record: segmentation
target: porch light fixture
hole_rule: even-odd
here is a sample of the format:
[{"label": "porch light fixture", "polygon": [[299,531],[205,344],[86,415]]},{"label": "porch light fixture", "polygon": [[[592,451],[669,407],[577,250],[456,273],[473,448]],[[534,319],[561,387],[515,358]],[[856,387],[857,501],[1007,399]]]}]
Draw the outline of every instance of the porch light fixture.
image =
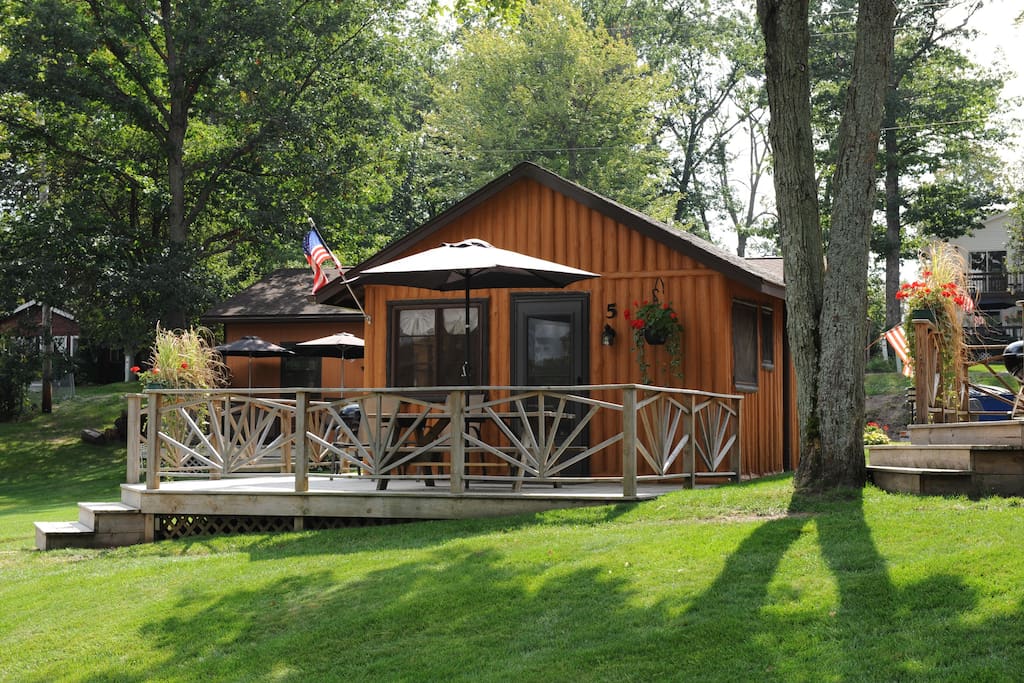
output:
[{"label": "porch light fixture", "polygon": [[601,341],[602,345],[607,346],[613,346],[616,335],[615,331],[610,325],[606,324],[601,335]]}]

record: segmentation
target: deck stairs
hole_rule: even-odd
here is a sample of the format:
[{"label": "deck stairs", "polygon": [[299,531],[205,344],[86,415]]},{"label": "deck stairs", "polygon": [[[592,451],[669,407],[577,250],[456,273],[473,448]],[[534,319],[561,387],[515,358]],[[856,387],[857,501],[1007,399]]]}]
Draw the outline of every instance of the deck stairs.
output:
[{"label": "deck stairs", "polygon": [[868,474],[877,487],[888,491],[935,495],[963,495],[978,497],[989,495],[1024,496],[1024,420],[1003,420],[924,425],[912,425],[909,429],[911,443],[869,447]]},{"label": "deck stairs", "polygon": [[64,548],[98,548],[123,546],[146,542],[146,516],[140,510],[120,502],[83,502],[78,504],[79,520],[74,522],[35,522],[36,547],[41,550],[48,550]]}]

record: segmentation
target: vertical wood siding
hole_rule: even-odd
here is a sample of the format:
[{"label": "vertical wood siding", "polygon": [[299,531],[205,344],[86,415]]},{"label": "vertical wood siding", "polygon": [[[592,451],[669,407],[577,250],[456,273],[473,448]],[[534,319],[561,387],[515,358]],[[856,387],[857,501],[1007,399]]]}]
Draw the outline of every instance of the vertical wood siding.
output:
[{"label": "vertical wood siding", "polygon": [[[637,383],[642,380],[632,347],[632,333],[622,313],[651,296],[654,287],[664,285],[658,296],[680,312],[684,327],[682,380],[661,369],[651,374],[655,385],[696,389],[719,393],[737,393],[733,383],[731,311],[733,298],[773,307],[775,370],[760,370],[760,391],[743,395],[742,446],[744,475],[759,475],[782,470],[782,349],[783,308],[781,300],[749,290],[716,271],[531,179],[523,179],[434,232],[406,253],[394,254],[395,258],[474,236],[498,246],[602,274],[600,278],[572,284],[565,291],[587,292],[590,298],[589,345],[591,383]],[[387,302],[463,296],[460,292],[446,293],[407,287],[369,286],[365,295],[365,306],[373,321],[364,329],[367,342],[366,379],[369,386],[386,386]],[[489,299],[489,383],[496,385],[511,384],[510,299],[514,290],[472,290],[473,299]],[[597,475],[617,472],[622,465],[611,455],[592,464]],[[667,361],[666,347],[649,347],[648,358],[654,367]],[[606,322],[618,333],[613,347],[602,346],[599,338]],[[618,431],[621,425],[601,424],[594,431]],[[608,304],[616,305],[616,317],[605,318]],[[592,444],[602,435],[591,433]]]}]

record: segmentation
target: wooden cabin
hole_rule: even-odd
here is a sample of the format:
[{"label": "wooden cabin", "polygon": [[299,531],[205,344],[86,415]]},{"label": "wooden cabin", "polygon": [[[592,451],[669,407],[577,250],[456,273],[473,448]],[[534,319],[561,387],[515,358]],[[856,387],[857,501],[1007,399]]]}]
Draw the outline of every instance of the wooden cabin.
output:
[{"label": "wooden cabin", "polygon": [[[669,371],[666,347],[648,347],[654,385],[742,396],[740,428],[743,476],[759,476],[795,467],[795,403],[792,397],[791,365],[784,334],[785,288],[780,271],[734,256],[698,237],[674,229],[530,163],[522,163],[351,270],[350,274],[449,242],[478,238],[500,247],[601,274],[563,289],[487,289],[471,291],[471,384],[482,386],[557,386],[642,382],[626,311],[654,297],[678,310],[683,326],[681,378]],[[364,387],[461,386],[463,293],[370,284],[363,289],[364,307],[370,319],[361,332],[366,340]],[[318,303],[350,305],[350,290],[338,279],[317,292]],[[610,455],[590,463],[589,475],[609,475],[621,468],[621,461]],[[621,426],[609,424],[590,431],[614,433]],[[599,442],[601,433],[583,435],[591,443]]]},{"label": "wooden cabin", "polygon": [[[278,270],[206,312],[200,319],[202,324],[209,327],[223,326],[223,342],[229,343],[245,336],[254,335],[273,343],[292,349],[299,343],[341,332],[348,332],[361,337],[363,333],[363,316],[358,310],[318,303],[311,298],[312,275],[308,268]],[[252,358],[252,387],[304,387],[363,386],[363,361],[328,357],[298,355],[283,357]],[[224,359],[231,371],[233,388],[243,388],[248,386],[248,358],[230,356]]]}]

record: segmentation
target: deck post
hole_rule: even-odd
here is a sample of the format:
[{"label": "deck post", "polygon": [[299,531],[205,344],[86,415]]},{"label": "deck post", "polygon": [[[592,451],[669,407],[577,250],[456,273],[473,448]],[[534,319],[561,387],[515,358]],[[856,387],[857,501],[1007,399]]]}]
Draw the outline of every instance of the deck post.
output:
[{"label": "deck post", "polygon": [[735,473],[734,480],[738,484],[741,480],[742,458],[742,435],[741,431],[742,427],[742,400],[735,400],[736,410],[736,440],[732,450],[732,460],[730,469]]},{"label": "deck post", "polygon": [[690,394],[690,405],[688,422],[689,434],[689,442],[686,452],[686,456],[684,464],[685,471],[688,475],[688,482],[685,487],[691,488],[695,488],[696,472],[696,441],[697,435],[696,422],[697,400],[696,395]]},{"label": "deck post", "polygon": [[295,492],[307,492],[309,488],[308,471],[308,445],[306,436],[307,428],[307,408],[308,396],[305,391],[298,391],[296,395],[295,410],[295,419],[296,425],[294,435],[296,441],[295,448]]},{"label": "deck post", "polygon": [[454,494],[462,494],[465,490],[464,474],[465,468],[465,440],[464,436],[465,428],[464,412],[465,404],[465,393],[462,389],[450,392],[447,398],[447,410],[451,416],[449,433],[450,445],[450,491]]},{"label": "deck post", "polygon": [[126,483],[136,484],[141,481],[140,461],[141,455],[141,445],[140,441],[141,435],[141,404],[142,394],[130,394],[126,396],[127,402],[126,445],[127,452],[126,475]]},{"label": "deck post", "polygon": [[[935,390],[933,385],[935,374],[940,371],[938,357],[938,351],[931,336],[935,329],[934,325],[930,320],[916,319],[912,321],[914,327],[915,343],[914,357],[915,365],[915,423],[920,424],[927,424],[932,422],[931,408],[935,395]],[[945,415],[943,411],[939,421],[944,422]]]},{"label": "deck post", "polygon": [[622,483],[624,497],[631,498],[637,496],[637,390],[635,385],[623,389],[622,417],[623,440]]},{"label": "deck post", "polygon": [[147,458],[146,489],[151,490],[159,489],[160,442],[159,435],[161,427],[160,414],[161,410],[162,396],[159,392],[149,393],[147,408],[148,412],[147,425]]}]

